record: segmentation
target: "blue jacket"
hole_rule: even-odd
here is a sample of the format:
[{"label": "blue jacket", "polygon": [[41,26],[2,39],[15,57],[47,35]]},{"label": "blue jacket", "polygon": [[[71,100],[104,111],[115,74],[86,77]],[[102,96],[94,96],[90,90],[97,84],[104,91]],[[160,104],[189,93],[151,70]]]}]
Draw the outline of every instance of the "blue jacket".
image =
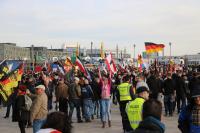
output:
[{"label": "blue jacket", "polygon": [[81,90],[82,98],[85,99],[93,99],[94,96],[93,93],[92,89],[90,85],[86,85],[82,87]]},{"label": "blue jacket", "polygon": [[178,127],[182,132],[183,133],[200,133],[200,126],[195,126],[197,125],[192,124],[192,115],[190,109],[189,111],[189,106],[188,106],[184,108],[181,112],[179,116],[178,123]]}]

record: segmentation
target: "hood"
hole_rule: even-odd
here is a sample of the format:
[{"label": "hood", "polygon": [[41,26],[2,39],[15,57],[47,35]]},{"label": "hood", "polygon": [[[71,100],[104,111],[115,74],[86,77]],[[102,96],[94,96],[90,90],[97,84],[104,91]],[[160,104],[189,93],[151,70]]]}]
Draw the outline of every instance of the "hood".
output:
[{"label": "hood", "polygon": [[159,120],[155,118],[150,116],[151,117],[148,117],[141,122],[139,126],[139,128],[143,128],[151,130],[158,130],[162,133],[164,133],[165,129],[165,125],[159,121]]}]

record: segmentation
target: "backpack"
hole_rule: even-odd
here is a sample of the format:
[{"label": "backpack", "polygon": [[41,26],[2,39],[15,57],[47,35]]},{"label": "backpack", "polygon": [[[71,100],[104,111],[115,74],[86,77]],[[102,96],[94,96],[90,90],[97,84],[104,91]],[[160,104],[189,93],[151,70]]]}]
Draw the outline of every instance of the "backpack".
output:
[{"label": "backpack", "polygon": [[25,101],[25,109],[24,107],[25,111],[30,111],[30,109],[32,105],[32,100],[28,95],[24,95]]}]

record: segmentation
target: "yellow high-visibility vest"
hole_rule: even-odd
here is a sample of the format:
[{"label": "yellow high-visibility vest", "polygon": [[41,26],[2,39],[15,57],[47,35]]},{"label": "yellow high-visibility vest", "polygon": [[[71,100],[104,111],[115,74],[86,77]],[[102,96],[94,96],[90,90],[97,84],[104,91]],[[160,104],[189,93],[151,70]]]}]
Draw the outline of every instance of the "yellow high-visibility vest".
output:
[{"label": "yellow high-visibility vest", "polygon": [[120,101],[123,101],[132,100],[130,93],[130,91],[131,87],[130,89],[131,85],[128,83],[123,83],[119,85],[118,88],[120,97]]},{"label": "yellow high-visibility vest", "polygon": [[139,124],[142,120],[142,115],[143,103],[146,101],[142,98],[136,98],[135,100],[131,101],[128,103],[127,103],[126,107],[126,111],[130,124],[133,129],[136,129],[139,125]]}]

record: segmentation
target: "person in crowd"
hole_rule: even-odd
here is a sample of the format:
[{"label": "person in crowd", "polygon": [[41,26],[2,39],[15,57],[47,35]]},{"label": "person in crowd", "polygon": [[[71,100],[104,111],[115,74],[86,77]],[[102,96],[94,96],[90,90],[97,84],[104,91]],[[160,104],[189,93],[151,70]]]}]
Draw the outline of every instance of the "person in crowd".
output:
[{"label": "person in crowd", "polygon": [[78,121],[76,122],[81,123],[84,121],[81,119],[81,113],[80,109],[81,105],[81,89],[79,83],[79,78],[77,77],[74,78],[74,83],[72,83],[69,89],[69,104],[70,108],[69,115],[70,121],[72,121],[72,115],[75,107],[76,109],[77,117]]},{"label": "person in crowd", "polygon": [[129,132],[134,131],[139,125],[140,121],[142,121],[142,112],[143,102],[144,104],[145,100],[148,100],[149,98],[149,90],[148,86],[145,82],[141,81],[142,82],[138,82],[137,85],[136,90],[137,98],[136,98],[128,103],[127,102],[126,109],[127,114],[129,121],[130,125],[132,129],[133,130],[127,131]]},{"label": "person in crowd", "polygon": [[127,75],[123,78],[123,83],[122,83],[118,86],[116,92],[117,90],[116,94],[119,104],[121,116],[122,118],[122,123],[124,132],[128,131],[132,130],[131,129],[127,115],[125,110],[126,106],[127,103],[135,98],[134,91],[132,85],[130,83],[130,77],[131,76]]},{"label": "person in crowd", "polygon": [[66,113],[67,116],[68,114],[68,96],[69,98],[68,90],[68,86],[64,83],[64,79],[62,78],[61,78],[58,83],[58,85],[55,90],[56,100],[59,104],[59,111]]},{"label": "person in crowd", "polygon": [[152,71],[151,70],[150,75],[147,79],[147,83],[149,87],[150,91],[150,98],[157,99],[158,97],[159,91],[158,82],[156,78],[155,73],[156,72]]},{"label": "person in crowd", "polygon": [[101,74],[99,70],[100,83],[101,89],[101,102],[102,112],[101,110],[102,114],[102,128],[105,128],[107,119],[108,121],[108,126],[111,127],[111,119],[110,106],[111,90],[111,73],[110,71],[109,77],[105,75],[104,74],[101,78]]},{"label": "person in crowd", "polygon": [[171,73],[169,73],[168,72],[167,77],[164,81],[164,86],[163,91],[164,99],[165,115],[166,116],[173,116],[173,102],[175,98],[174,99],[175,95],[175,92],[174,85],[173,81],[171,77]]},{"label": "person in crowd", "polygon": [[48,98],[48,110],[51,110],[52,109],[53,95],[53,90],[52,81],[48,74],[42,71],[41,74],[41,78],[42,82],[45,87],[45,92]]},{"label": "person in crowd", "polygon": [[93,100],[94,95],[93,91],[90,85],[89,86],[89,81],[86,79],[85,78],[84,84],[81,90],[81,93],[83,101],[83,105],[84,111],[85,121],[87,122],[91,122],[92,117],[93,113],[93,103],[92,98]]},{"label": "person in crowd", "polygon": [[4,116],[5,120],[7,118],[9,118],[10,114],[10,112],[11,106],[13,110],[16,99],[18,91],[18,89],[16,88],[14,88],[14,91],[8,99],[7,106],[6,115]]},{"label": "person in crowd", "polygon": [[163,91],[162,93],[164,84],[163,76],[163,75],[164,74],[160,73],[156,76],[157,81],[158,93],[158,95],[157,100],[161,102],[162,104],[162,100],[163,94],[162,96]]},{"label": "person in crowd", "polygon": [[175,85],[176,93],[177,107],[177,113],[180,113],[181,109],[183,109],[186,105],[186,86],[183,78],[182,77],[181,72],[179,72],[176,79]]},{"label": "person in crowd", "polygon": [[194,87],[191,93],[191,100],[187,106],[182,110],[181,110],[178,121],[178,127],[182,133],[199,133],[200,131],[200,84],[195,86],[197,87],[195,89]]},{"label": "person in crowd", "polygon": [[43,125],[46,119],[48,111],[47,102],[49,102],[46,100],[48,100],[47,96],[45,92],[45,86],[43,85],[37,85],[35,89],[36,93],[36,97],[34,98],[33,103],[30,110],[30,119],[33,124],[33,133],[36,133]]},{"label": "person in crowd", "polygon": [[94,82],[93,80],[91,87],[92,85],[92,89],[94,93],[94,100],[93,98],[94,102],[94,116],[96,114],[97,119],[100,118],[101,114],[100,107],[101,91],[101,89],[99,83],[100,81],[98,77],[95,77]]},{"label": "person in crowd", "polygon": [[186,95],[187,101],[187,105],[189,103],[190,99],[190,94],[191,96],[189,86],[189,81],[187,76],[185,72],[182,76],[183,80],[184,80],[185,88]]},{"label": "person in crowd", "polygon": [[26,132],[25,129],[28,123],[29,119],[29,114],[30,114],[28,110],[25,110],[25,101],[26,89],[27,89],[26,85],[22,84],[20,84],[16,90],[17,90],[17,95],[14,106],[15,110],[14,108],[15,112],[13,114],[13,120],[14,118],[17,122],[18,120],[18,125],[20,129],[21,133],[25,133]]},{"label": "person in crowd", "polygon": [[41,129],[36,133],[71,133],[72,131],[72,127],[71,122],[70,122],[68,117],[66,113],[60,112],[53,112],[49,114],[48,115],[46,121],[42,127],[42,129]]},{"label": "person in crowd", "polygon": [[143,105],[142,118],[142,120],[139,125],[133,133],[164,133],[165,131],[165,125],[161,122],[162,108],[162,103],[154,99],[150,99],[146,101],[145,101]]}]

